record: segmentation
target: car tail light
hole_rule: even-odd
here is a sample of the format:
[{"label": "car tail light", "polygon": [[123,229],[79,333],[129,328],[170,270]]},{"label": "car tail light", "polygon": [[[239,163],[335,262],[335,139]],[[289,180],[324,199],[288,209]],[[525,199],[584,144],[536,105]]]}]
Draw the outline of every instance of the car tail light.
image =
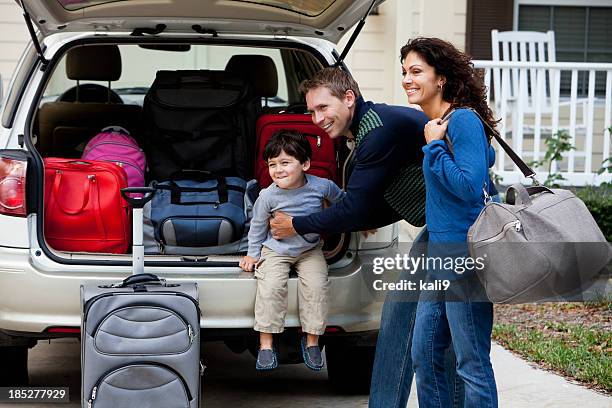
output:
[{"label": "car tail light", "polygon": [[345,331],[342,328],[334,326],[330,326],[325,329],[325,333],[341,333]]},{"label": "car tail light", "polygon": [[51,327],[53,328],[48,328],[46,331],[49,333],[70,334],[80,334],[80,328],[76,327]]},{"label": "car tail light", "polygon": [[0,157],[0,214],[24,217],[27,215],[26,208],[26,179],[27,161],[17,160],[4,157]]},{"label": "car tail light", "polygon": [[[325,328],[325,332],[326,334],[333,333],[343,333],[344,331],[345,330],[340,327],[334,326],[329,326]],[[298,333],[303,333],[302,329],[298,327],[297,330]]]}]

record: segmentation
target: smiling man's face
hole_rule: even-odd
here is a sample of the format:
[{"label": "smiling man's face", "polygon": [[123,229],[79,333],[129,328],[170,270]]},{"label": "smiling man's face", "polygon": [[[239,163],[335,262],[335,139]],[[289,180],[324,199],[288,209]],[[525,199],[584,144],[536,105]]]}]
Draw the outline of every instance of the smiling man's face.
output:
[{"label": "smiling man's face", "polygon": [[321,128],[333,139],[343,135],[350,136],[350,127],[353,115],[355,103],[355,96],[352,90],[346,91],[345,97],[341,99],[333,95],[327,87],[322,86],[308,91],[305,97],[308,110],[311,114],[313,123]]}]

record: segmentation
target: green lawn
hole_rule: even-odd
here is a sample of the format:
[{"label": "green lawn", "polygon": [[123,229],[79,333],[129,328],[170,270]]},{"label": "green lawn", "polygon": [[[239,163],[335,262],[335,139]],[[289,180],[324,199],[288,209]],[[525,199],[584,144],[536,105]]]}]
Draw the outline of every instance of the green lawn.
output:
[{"label": "green lawn", "polygon": [[528,360],[560,373],[575,380],[587,383],[608,393],[612,392],[612,332],[595,325],[591,326],[562,322],[541,321],[538,325],[531,324],[527,325],[510,323],[495,323],[493,330],[493,338],[506,348],[519,354]]}]

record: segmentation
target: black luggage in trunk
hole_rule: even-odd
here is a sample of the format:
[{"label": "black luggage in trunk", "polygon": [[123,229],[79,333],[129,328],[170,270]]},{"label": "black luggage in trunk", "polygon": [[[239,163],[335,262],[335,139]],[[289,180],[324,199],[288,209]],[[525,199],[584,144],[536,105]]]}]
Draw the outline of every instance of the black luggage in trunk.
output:
[{"label": "black luggage in trunk", "polygon": [[240,77],[221,71],[197,70],[182,70],[180,71],[158,71],[154,82],[146,95],[143,108],[145,132],[145,140],[151,177],[157,180],[167,180],[173,174],[182,170],[204,170],[226,176],[236,176],[249,180],[252,176],[252,163],[249,145],[253,140],[254,124],[250,124],[245,120],[246,104],[250,95],[249,85]]}]

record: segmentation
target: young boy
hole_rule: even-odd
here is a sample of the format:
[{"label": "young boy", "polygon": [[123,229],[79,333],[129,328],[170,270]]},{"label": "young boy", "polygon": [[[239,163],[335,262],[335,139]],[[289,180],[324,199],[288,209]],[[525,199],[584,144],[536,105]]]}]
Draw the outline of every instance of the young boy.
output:
[{"label": "young boy", "polygon": [[288,301],[287,296],[287,285],[291,265],[295,266],[299,278],[298,289],[299,312],[302,329],[306,336],[301,339],[301,348],[305,364],[311,369],[317,371],[324,366],[318,342],[318,337],[324,333],[328,309],[328,271],[319,234],[297,235],[288,239],[274,240],[269,230],[269,220],[274,211],[280,210],[294,216],[305,215],[322,210],[324,199],[334,203],[345,195],[333,181],[305,174],[309,167],[312,154],[309,142],[303,134],[288,130],[281,130],[273,135],[265,146],[263,158],[267,163],[273,184],[262,190],[255,203],[248,237],[249,241],[248,254],[240,261],[240,267],[246,271],[255,271],[257,286],[255,305],[255,330],[260,332],[260,346],[256,363],[256,370],[270,370],[276,368],[278,364],[276,353],[273,347],[273,333],[283,333]]}]

